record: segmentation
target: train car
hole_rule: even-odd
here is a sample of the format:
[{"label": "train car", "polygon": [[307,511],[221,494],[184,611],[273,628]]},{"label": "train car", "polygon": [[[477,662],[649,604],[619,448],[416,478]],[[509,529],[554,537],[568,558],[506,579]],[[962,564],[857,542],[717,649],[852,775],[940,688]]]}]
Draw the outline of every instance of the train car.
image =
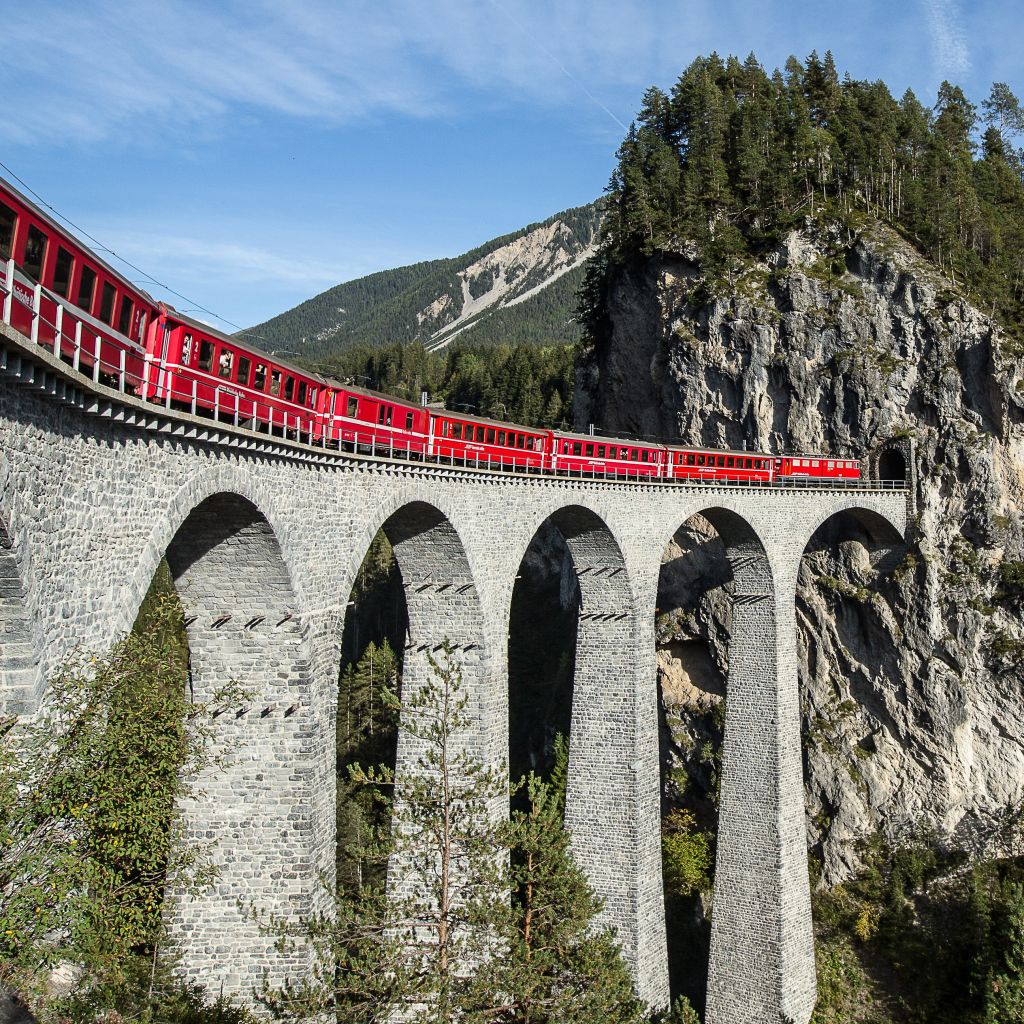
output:
[{"label": "train car", "polygon": [[635,477],[654,478],[663,476],[667,457],[666,446],[645,442],[555,431],[552,435],[551,470],[557,474],[623,478]]},{"label": "train car", "polygon": [[428,455],[429,435],[429,412],[427,408],[376,391],[356,388],[331,381],[321,393],[319,409],[324,430],[331,446],[372,455],[397,455],[408,458],[423,459]]},{"label": "train car", "polygon": [[151,401],[167,404],[255,429],[314,440],[320,437],[319,399],[327,384],[327,379],[285,363],[166,306],[161,306],[155,330],[150,332],[147,343],[149,363],[145,370],[145,397]]},{"label": "train car", "polygon": [[445,410],[431,410],[431,457],[437,461],[524,472],[541,472],[548,467],[551,432],[538,428],[529,428],[505,422],[476,417]]},{"label": "train car", "polygon": [[677,480],[712,480],[733,483],[765,484],[771,483],[774,475],[774,460],[767,454],[754,452],[716,451],[669,448],[666,478]]},{"label": "train car", "polygon": [[828,458],[820,455],[802,456],[785,455],[774,459],[775,477],[780,484],[803,481],[858,481],[861,476],[861,465],[859,460]]},{"label": "train car", "polygon": [[[153,299],[104,262],[5,180],[0,179],[0,281],[12,326],[67,361],[109,383],[123,379],[127,390],[140,391],[146,338],[158,311]],[[37,285],[39,289],[39,316],[33,315]]]}]

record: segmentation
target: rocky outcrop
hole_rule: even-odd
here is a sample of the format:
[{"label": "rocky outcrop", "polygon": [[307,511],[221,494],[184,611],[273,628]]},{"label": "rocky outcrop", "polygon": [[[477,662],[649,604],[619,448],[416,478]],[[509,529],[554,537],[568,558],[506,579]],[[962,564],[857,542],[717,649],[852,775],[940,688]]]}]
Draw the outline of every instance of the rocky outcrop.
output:
[{"label": "rocky outcrop", "polygon": [[[907,547],[885,552],[853,522],[825,524],[806,554],[798,595],[809,831],[828,883],[844,877],[857,865],[856,841],[879,829],[896,839],[915,829],[932,829],[948,842],[974,851],[1002,849],[1024,799],[1024,534],[1024,389],[1022,349],[894,233],[876,224],[861,232],[808,225],[731,280],[708,287],[691,253],[664,253],[617,271],[605,306],[609,331],[579,375],[578,417],[603,430],[655,434],[710,446],[821,453],[872,460],[887,475],[908,473],[917,512]],[[678,546],[666,552],[659,603],[659,668],[667,732],[668,795],[678,797],[681,769],[699,783],[707,741],[714,735],[708,712],[724,691],[728,652],[728,567],[707,523],[695,522],[677,536]]]}]

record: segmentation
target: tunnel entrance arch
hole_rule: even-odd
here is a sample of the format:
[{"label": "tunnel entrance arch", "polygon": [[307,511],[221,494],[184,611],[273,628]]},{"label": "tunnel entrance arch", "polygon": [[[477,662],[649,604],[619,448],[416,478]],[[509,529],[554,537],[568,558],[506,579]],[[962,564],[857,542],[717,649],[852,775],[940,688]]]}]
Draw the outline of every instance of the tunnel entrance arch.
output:
[{"label": "tunnel entrance arch", "polygon": [[890,482],[902,485],[907,482],[907,467],[905,453],[897,448],[886,448],[880,454],[878,460],[878,472],[879,480],[883,482]]}]

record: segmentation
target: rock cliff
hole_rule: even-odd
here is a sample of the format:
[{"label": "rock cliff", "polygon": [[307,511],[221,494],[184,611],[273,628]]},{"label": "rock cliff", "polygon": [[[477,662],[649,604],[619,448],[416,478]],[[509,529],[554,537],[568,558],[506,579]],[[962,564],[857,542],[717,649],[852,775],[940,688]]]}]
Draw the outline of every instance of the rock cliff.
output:
[{"label": "rock cliff", "polygon": [[[807,223],[769,254],[710,287],[685,245],[617,270],[610,281],[605,308],[607,331],[578,375],[577,417],[605,432],[625,431],[682,438],[686,443],[867,458],[887,476],[908,474],[916,512],[908,545],[887,550],[851,521],[825,524],[805,555],[798,596],[809,834],[828,882],[840,880],[857,864],[856,841],[879,829],[896,840],[913,830],[930,829],[951,844],[977,851],[1004,848],[1024,799],[1024,528],[1024,387],[1022,350],[894,232],[874,223],[856,231]],[[659,606],[659,673],[666,726],[666,787],[670,798],[710,797],[728,661],[728,566],[714,532],[699,518],[682,529],[665,557]]]}]

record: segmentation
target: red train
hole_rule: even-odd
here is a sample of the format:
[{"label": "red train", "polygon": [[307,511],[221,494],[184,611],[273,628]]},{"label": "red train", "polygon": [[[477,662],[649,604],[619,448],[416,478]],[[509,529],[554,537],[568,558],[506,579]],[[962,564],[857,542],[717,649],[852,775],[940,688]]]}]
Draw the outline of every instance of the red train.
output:
[{"label": "red train", "polygon": [[422,406],[332,380],[290,364],[182,314],[136,287],[6,182],[0,179],[0,291],[4,321],[93,379],[160,404],[317,445],[361,453],[526,473],[763,485],[797,482],[831,483],[860,480],[860,461],[815,455],[777,457],[759,452],[706,450],[534,428]]}]

